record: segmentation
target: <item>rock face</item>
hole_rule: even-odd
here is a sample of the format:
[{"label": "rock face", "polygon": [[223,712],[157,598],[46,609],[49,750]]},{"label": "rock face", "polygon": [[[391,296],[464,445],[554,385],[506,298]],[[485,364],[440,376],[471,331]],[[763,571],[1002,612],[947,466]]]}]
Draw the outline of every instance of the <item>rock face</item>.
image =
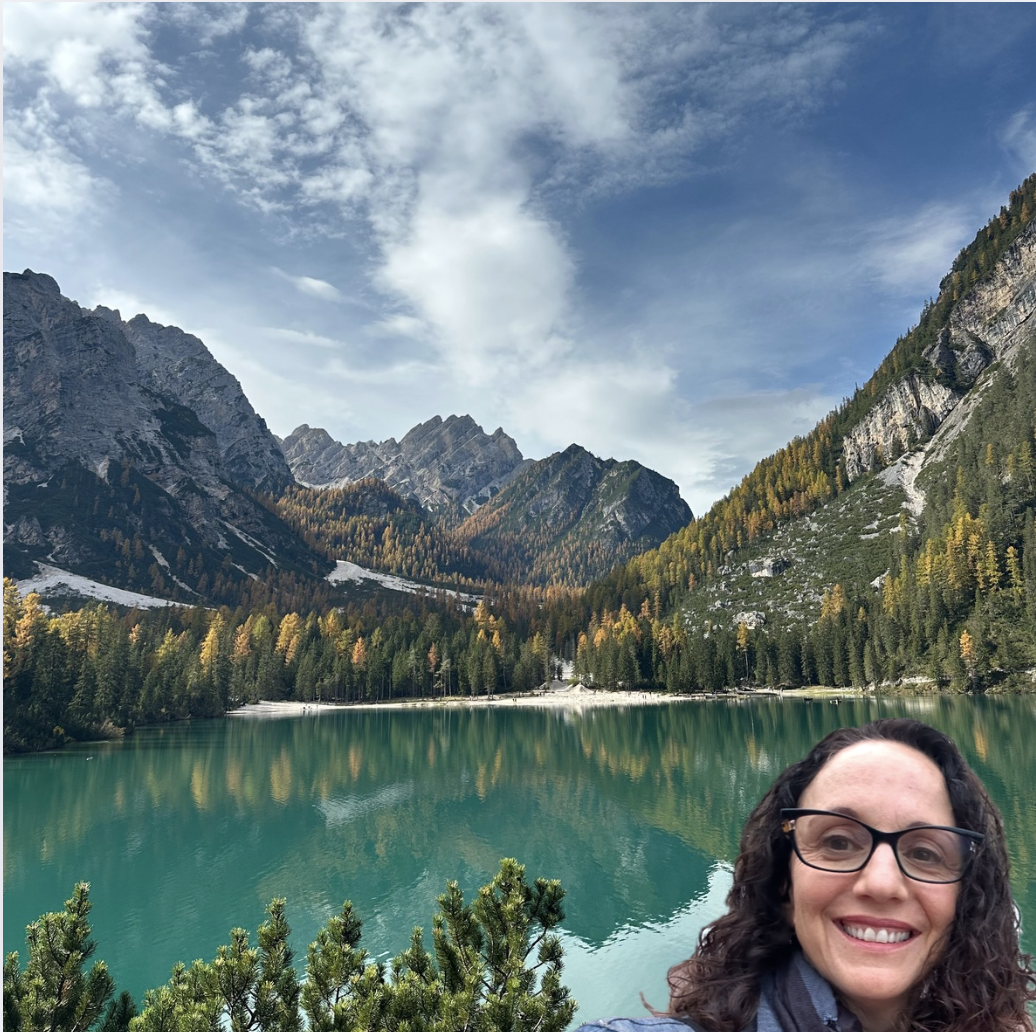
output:
[{"label": "rock face", "polygon": [[511,556],[520,567],[532,570],[533,579],[550,583],[560,569],[570,581],[583,582],[605,573],[624,559],[653,547],[692,520],[692,513],[673,482],[634,461],[601,460],[576,444],[527,467],[458,529],[458,537],[474,548]]},{"label": "rock face", "polygon": [[1036,223],[1031,223],[998,262],[993,275],[956,303],[936,342],[924,352],[925,368],[911,373],[888,388],[880,400],[843,440],[843,456],[849,481],[883,465],[928,438],[953,411],[984,370],[994,361],[1011,358],[1036,313]]},{"label": "rock face", "polygon": [[[226,558],[225,579],[263,570],[271,563],[310,566],[317,560],[295,534],[240,489],[285,484],[290,476],[274,440],[243,397],[236,381],[219,366],[196,338],[137,319],[132,333],[114,311],[87,311],[63,296],[52,277],[28,272],[4,275],[4,432],[5,560],[47,559],[65,568],[136,589],[174,585],[206,588]],[[190,557],[191,570],[179,575],[169,563],[179,553]],[[260,441],[254,453],[247,442]]]},{"label": "rock face", "polygon": [[867,415],[844,439],[843,452],[848,478],[851,482],[862,474],[885,464],[928,437],[960,400],[960,394],[937,382],[925,380],[915,373],[890,387]]},{"label": "rock face", "polygon": [[368,477],[377,477],[405,497],[413,497],[424,507],[433,510],[456,506],[469,513],[495,494],[527,464],[514,441],[501,428],[488,436],[470,416],[449,416],[445,421],[437,416],[409,431],[401,441],[366,442],[344,445],[332,439],[325,430],[302,425],[281,442],[281,448],[298,482],[315,487],[337,487]]},{"label": "rock face", "polygon": [[159,393],[173,398],[196,413],[200,421],[214,433],[217,446],[227,470],[237,483],[259,490],[279,492],[294,479],[274,436],[246,398],[237,379],[216,361],[201,340],[175,327],[155,324],[142,314],[127,322],[119,321],[119,313],[99,308],[94,313],[114,316],[134,349],[145,384]]}]

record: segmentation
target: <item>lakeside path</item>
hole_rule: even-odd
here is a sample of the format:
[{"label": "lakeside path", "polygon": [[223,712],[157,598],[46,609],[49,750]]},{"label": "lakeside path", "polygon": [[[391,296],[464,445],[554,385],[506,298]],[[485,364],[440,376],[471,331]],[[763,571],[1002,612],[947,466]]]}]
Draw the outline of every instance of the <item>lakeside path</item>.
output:
[{"label": "lakeside path", "polygon": [[602,690],[588,689],[581,685],[563,686],[526,693],[514,694],[505,693],[488,696],[454,696],[418,699],[413,698],[381,702],[328,703],[288,701],[260,701],[228,712],[227,716],[244,717],[277,717],[353,709],[433,709],[483,707],[503,708],[522,707],[583,710],[598,707],[633,706],[758,697],[762,696],[781,697],[845,696],[855,693],[842,689],[798,689],[781,692],[766,689],[742,690],[720,693],[668,694],[661,692]]}]

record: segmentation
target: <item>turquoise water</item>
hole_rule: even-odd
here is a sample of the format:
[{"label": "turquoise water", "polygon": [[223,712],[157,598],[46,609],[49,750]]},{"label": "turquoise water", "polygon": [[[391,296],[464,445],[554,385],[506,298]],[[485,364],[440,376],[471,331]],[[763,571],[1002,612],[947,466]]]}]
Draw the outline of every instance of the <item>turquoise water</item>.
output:
[{"label": "turquoise water", "polygon": [[226,719],[141,731],[126,740],[4,760],[4,952],[24,949],[24,926],[45,911],[59,909],[78,880],[90,881],[97,957],[106,960],[119,988],[137,996],[167,980],[174,962],[212,957],[232,926],[255,931],[271,898],[285,896],[297,956],[347,898],[364,922],[363,943],[373,956],[387,958],[405,949],[414,924],[430,930],[436,895],[454,878],[468,896],[495,873],[501,856],[517,856],[531,876],[559,878],[566,890],[565,977],[584,1017],[641,1012],[640,993],[658,1007],[666,1003],[665,970],[691,952],[700,926],[721,912],[742,821],[776,774],[831,728],[883,716],[912,714],[952,733],[1004,812],[1012,855],[1014,890],[1027,927],[1027,949],[1036,949],[1036,698],[952,698],[913,700],[739,700],[594,710],[578,713],[525,709],[340,711],[277,719]]}]

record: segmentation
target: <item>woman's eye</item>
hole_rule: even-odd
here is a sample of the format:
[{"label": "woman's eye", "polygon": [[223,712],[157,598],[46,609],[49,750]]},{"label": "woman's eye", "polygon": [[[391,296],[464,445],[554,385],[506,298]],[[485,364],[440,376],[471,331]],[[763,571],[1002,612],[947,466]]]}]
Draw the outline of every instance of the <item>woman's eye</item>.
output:
[{"label": "woman's eye", "polygon": [[822,843],[823,848],[832,852],[839,852],[850,851],[858,848],[858,845],[848,837],[841,835],[827,835]]},{"label": "woman's eye", "polygon": [[915,863],[929,865],[942,863],[943,859],[942,855],[934,849],[923,846],[914,846],[909,851],[908,858]]}]

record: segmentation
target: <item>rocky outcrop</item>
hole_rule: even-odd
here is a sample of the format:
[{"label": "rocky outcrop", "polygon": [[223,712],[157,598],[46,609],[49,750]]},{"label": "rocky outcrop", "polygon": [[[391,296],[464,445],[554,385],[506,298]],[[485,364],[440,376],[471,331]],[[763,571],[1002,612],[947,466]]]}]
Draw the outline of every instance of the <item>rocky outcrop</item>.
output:
[{"label": "rocky outcrop", "polygon": [[1020,342],[1036,308],[1036,222],[1031,222],[1000,260],[993,276],[978,285],[958,302],[950,317],[950,327],[955,343],[963,339],[982,341],[996,359],[1004,358]]},{"label": "rocky outcrop", "polygon": [[394,438],[378,443],[371,441],[345,445],[334,440],[325,430],[302,425],[281,442],[281,448],[298,482],[315,487],[337,487],[369,477],[379,478],[403,496],[415,498],[423,507],[434,510],[455,506],[469,513],[501,489],[526,463],[512,438],[499,428],[490,436],[469,416],[450,415],[445,421],[439,415],[411,429],[399,443]]},{"label": "rocky outcrop", "polygon": [[928,437],[959,401],[959,393],[933,380],[929,381],[915,373],[890,387],[860,423],[843,439],[843,454],[847,475],[851,482],[863,473],[883,466]]},{"label": "rocky outcrop", "polygon": [[747,565],[751,578],[772,578],[780,575],[786,571],[791,564],[787,558],[779,555],[766,556],[758,560],[749,561]]},{"label": "rocky outcrop", "polygon": [[1033,322],[1036,309],[1036,223],[1032,223],[1003,255],[992,275],[957,302],[936,341],[923,352],[923,366],[890,386],[862,420],[843,438],[843,455],[846,472],[850,481],[869,471],[884,466],[918,444],[927,441],[960,402],[991,363],[1009,358]]},{"label": "rocky outcrop", "polygon": [[[13,548],[24,558],[45,559],[126,587],[181,584],[190,576],[203,596],[220,569],[223,580],[265,570],[270,563],[314,568],[319,562],[294,533],[241,489],[284,482],[290,475],[272,437],[253,455],[245,445],[263,429],[237,385],[195,338],[136,319],[139,350],[116,312],[90,312],[63,296],[52,277],[29,272],[4,275],[4,433],[5,559]],[[170,568],[170,561],[179,554],[192,569],[179,578]],[[119,583],[122,575],[142,578],[143,584]],[[185,354],[177,353],[183,337],[190,343]],[[193,396],[205,419],[188,402]],[[174,384],[181,363],[181,385]]]}]

